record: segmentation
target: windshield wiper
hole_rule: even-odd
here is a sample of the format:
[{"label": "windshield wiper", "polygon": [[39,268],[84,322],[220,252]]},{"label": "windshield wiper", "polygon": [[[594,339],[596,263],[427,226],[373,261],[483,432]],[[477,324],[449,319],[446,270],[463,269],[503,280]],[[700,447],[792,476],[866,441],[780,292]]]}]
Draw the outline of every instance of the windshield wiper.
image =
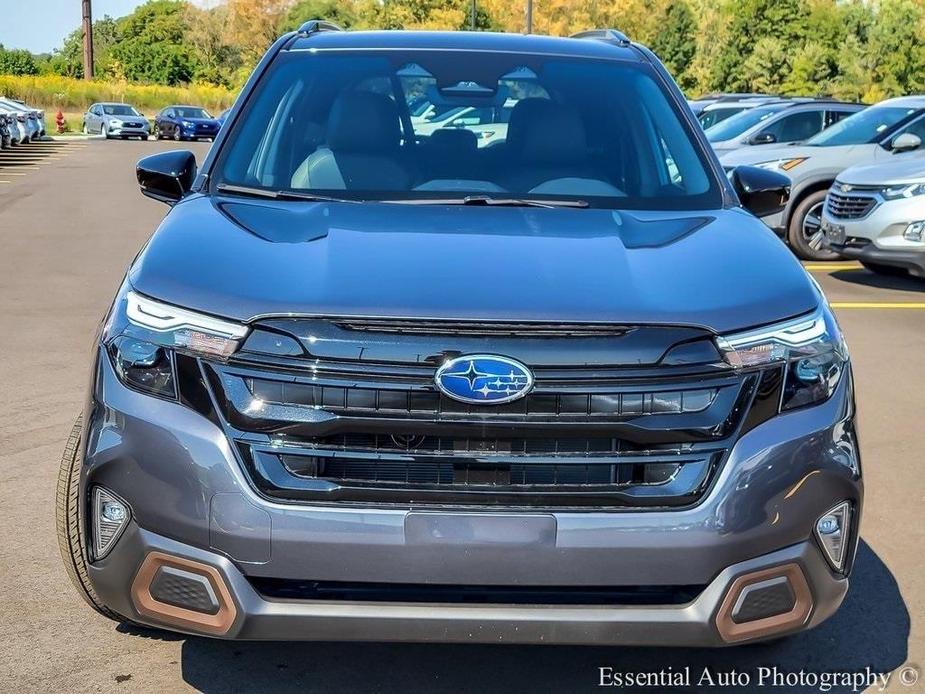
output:
[{"label": "windshield wiper", "polygon": [[252,187],[221,183],[217,185],[216,189],[220,192],[280,200],[291,200],[325,202],[334,202],[355,203],[360,201],[340,198],[286,190],[270,190]]},{"label": "windshield wiper", "polygon": [[422,198],[399,200],[390,200],[385,202],[426,205],[458,205],[481,206],[518,207],[529,207],[552,208],[562,207],[573,208],[586,208],[590,206],[586,200],[536,200],[513,198],[498,198],[486,196],[466,196],[459,198]]}]

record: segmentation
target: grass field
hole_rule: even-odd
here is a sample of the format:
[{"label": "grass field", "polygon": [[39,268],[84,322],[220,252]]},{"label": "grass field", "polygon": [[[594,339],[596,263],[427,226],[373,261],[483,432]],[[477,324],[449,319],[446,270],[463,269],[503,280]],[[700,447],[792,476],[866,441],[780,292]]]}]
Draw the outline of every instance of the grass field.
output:
[{"label": "grass field", "polygon": [[63,111],[71,131],[80,131],[82,116],[88,106],[95,102],[108,101],[130,103],[150,118],[163,107],[173,104],[188,104],[202,106],[216,114],[232,104],[237,94],[225,88],[212,85],[193,85],[186,87],[169,87],[157,85],[145,85],[120,82],[88,81],[51,75],[33,76],[0,75],[0,94],[22,100],[31,105],[45,110],[48,132],[54,131],[54,117],[59,108]]}]

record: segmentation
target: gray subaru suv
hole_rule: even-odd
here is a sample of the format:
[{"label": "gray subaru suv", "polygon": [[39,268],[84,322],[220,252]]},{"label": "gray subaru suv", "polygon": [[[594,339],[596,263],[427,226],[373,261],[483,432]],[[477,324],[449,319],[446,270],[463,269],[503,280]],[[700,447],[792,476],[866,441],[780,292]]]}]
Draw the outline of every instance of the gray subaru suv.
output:
[{"label": "gray subaru suv", "polygon": [[[776,637],[813,627],[833,614],[846,594],[857,542],[862,495],[851,369],[841,333],[821,291],[787,249],[758,218],[782,209],[788,182],[778,173],[744,166],[726,176],[676,85],[654,55],[614,30],[592,31],[569,38],[472,33],[344,32],[316,20],[276,42],[256,69],[201,166],[189,151],[160,152],[138,163],[141,192],[172,207],[131,266],[99,329],[87,401],[63,455],[58,490],[58,527],[63,560],[79,593],[98,613],[122,622],[222,638],[520,643],[725,645]],[[425,99],[437,107],[505,111],[505,128],[485,137],[485,124],[418,130],[409,106]]]}]

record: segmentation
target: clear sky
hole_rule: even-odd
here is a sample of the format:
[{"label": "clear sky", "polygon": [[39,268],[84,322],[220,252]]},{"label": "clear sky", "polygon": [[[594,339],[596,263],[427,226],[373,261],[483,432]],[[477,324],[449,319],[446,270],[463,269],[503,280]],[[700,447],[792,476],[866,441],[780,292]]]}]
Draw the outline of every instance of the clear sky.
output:
[{"label": "clear sky", "polygon": [[[0,0],[2,7],[0,14],[0,44],[7,48],[24,48],[35,53],[49,52],[54,48],[60,47],[65,36],[81,25],[81,0],[47,0],[37,3],[32,0]],[[125,16],[144,0],[92,0],[93,19],[98,19],[107,14],[114,17]]]}]

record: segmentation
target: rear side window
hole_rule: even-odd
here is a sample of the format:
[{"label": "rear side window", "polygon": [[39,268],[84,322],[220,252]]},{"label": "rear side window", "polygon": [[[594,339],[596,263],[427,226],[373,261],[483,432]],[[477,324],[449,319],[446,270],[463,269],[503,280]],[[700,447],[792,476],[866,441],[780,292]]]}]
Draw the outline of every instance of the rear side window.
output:
[{"label": "rear side window", "polygon": [[472,51],[366,51],[350,53],[319,50],[283,53],[250,97],[216,162],[211,181],[269,189],[307,191],[350,199],[401,201],[491,194],[536,199],[576,199],[598,207],[655,209],[701,209],[721,206],[720,186],[678,109],[655,73],[642,63]]},{"label": "rear side window", "polygon": [[763,134],[772,134],[778,143],[798,142],[809,138],[822,130],[824,119],[824,110],[812,110],[789,114],[782,117],[762,130]]}]

